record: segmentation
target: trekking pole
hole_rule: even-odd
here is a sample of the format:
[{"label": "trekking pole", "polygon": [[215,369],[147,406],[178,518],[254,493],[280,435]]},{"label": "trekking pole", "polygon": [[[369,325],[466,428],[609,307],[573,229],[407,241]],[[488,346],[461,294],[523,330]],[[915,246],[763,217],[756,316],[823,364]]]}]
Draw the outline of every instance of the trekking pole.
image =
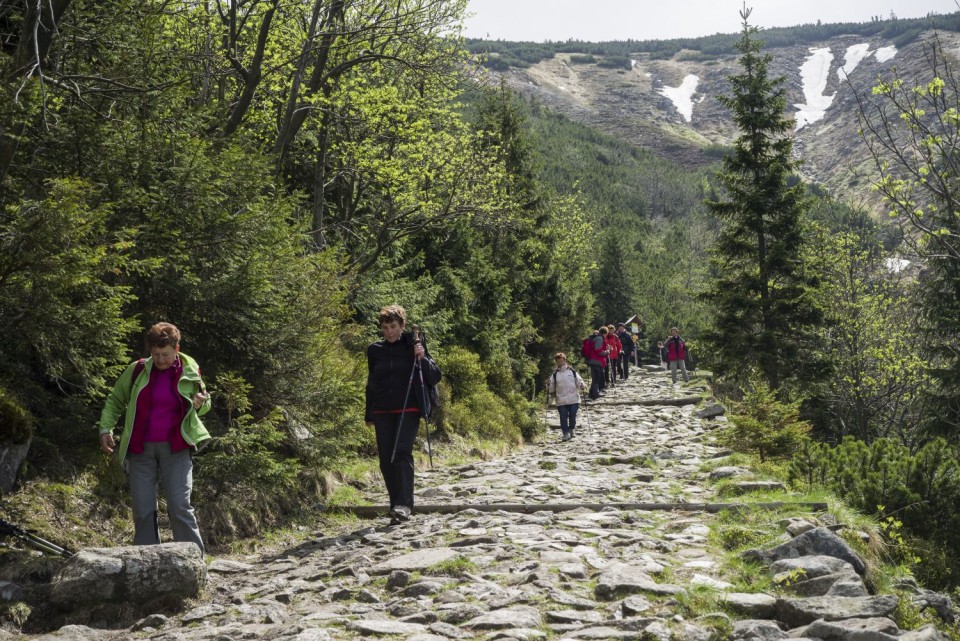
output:
[{"label": "trekking pole", "polygon": [[411,372],[406,393],[397,428],[394,445],[390,461],[391,463],[395,463],[395,457],[398,446],[403,420],[405,416],[409,400],[415,373],[418,364],[415,358],[414,361],[414,365]]},{"label": "trekking pole", "polygon": [[45,552],[66,558],[72,557],[75,553],[42,538],[0,518],[0,536],[13,536],[21,540],[28,545],[42,552]]}]

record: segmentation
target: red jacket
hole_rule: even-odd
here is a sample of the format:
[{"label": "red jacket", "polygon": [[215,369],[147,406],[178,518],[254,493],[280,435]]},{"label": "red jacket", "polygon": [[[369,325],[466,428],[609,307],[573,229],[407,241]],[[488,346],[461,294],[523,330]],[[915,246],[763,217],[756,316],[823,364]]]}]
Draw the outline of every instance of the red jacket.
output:
[{"label": "red jacket", "polygon": [[667,339],[666,344],[669,361],[682,360],[686,360],[686,354],[685,343],[681,337],[677,336],[678,337],[671,337]]},{"label": "red jacket", "polygon": [[619,355],[622,350],[622,344],[616,335],[608,333],[605,338],[605,342],[609,351],[609,356],[612,362],[613,361],[617,360]]}]

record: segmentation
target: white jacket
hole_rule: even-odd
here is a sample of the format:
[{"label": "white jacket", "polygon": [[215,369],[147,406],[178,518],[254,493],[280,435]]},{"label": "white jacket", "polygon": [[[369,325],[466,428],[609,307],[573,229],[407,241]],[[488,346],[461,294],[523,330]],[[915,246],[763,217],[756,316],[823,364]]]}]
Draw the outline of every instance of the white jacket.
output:
[{"label": "white jacket", "polygon": [[585,388],[585,383],[578,373],[567,364],[561,369],[557,369],[548,379],[547,385],[548,395],[556,395],[556,402],[557,406],[564,405],[577,404],[581,401],[578,390]]}]

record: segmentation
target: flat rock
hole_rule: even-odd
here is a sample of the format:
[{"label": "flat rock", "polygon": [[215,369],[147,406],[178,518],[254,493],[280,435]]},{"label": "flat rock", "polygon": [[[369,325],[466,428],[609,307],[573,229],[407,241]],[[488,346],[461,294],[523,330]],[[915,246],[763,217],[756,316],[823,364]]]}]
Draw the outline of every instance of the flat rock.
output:
[{"label": "flat rock", "polygon": [[400,570],[408,572],[416,572],[425,570],[437,564],[452,560],[461,556],[461,552],[450,548],[426,548],[386,560],[375,565],[369,570],[371,574],[377,575],[388,574],[396,570]]},{"label": "flat rock", "polygon": [[776,610],[776,598],[770,595],[759,593],[728,593],[722,596],[723,602],[734,612],[758,619],[768,619],[774,617]]},{"label": "flat rock", "polygon": [[640,567],[619,563],[614,563],[607,567],[598,578],[595,593],[597,598],[603,600],[612,600],[619,597],[640,592],[648,592],[660,595],[671,595],[683,590],[679,586],[657,583]]},{"label": "flat rock", "polygon": [[365,634],[392,635],[408,635],[413,634],[426,633],[427,629],[424,625],[415,623],[406,623],[398,621],[382,619],[368,619],[350,622],[349,627],[352,629]]},{"label": "flat rock", "polygon": [[528,606],[514,606],[490,611],[463,623],[463,627],[478,630],[500,630],[508,628],[539,628],[542,624],[541,612],[536,608]]},{"label": "flat rock", "polygon": [[732,632],[730,636],[730,641],[772,641],[787,638],[788,634],[772,621],[764,620],[749,619],[734,622]]},{"label": "flat rock", "polygon": [[811,623],[819,618],[828,621],[835,621],[853,618],[868,618],[889,616],[897,606],[899,599],[895,594],[869,597],[839,597],[833,596],[813,597],[805,599],[778,598],[776,603],[777,619],[793,628]]},{"label": "flat rock", "polygon": [[872,618],[859,618],[836,621],[817,620],[810,624],[805,631],[806,636],[823,639],[825,641],[894,641],[899,633],[899,627],[891,620],[884,617],[876,617]]}]

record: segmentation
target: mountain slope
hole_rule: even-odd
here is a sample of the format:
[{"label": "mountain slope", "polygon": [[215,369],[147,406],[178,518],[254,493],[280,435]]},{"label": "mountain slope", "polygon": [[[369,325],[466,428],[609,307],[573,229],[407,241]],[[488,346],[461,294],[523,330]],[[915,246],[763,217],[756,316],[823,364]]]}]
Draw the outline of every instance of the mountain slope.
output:
[{"label": "mountain slope", "polygon": [[[716,98],[729,90],[728,76],[739,70],[737,55],[708,55],[701,52],[681,51],[668,59],[656,59],[646,52],[632,55],[632,69],[607,68],[598,64],[581,62],[588,57],[563,52],[523,69],[512,68],[499,73],[513,90],[535,98],[550,108],[689,168],[717,161],[718,147],[728,146],[738,134],[728,112]],[[801,125],[794,134],[804,176],[838,196],[879,209],[879,203],[868,188],[874,171],[866,147],[858,135],[857,94],[868,99],[879,75],[888,79],[896,68],[898,74],[915,85],[929,81],[931,73],[926,59],[933,37],[940,37],[945,52],[955,59],[960,51],[960,33],[929,31],[901,49],[881,36],[838,35],[825,41],[764,50],[773,56],[771,72],[784,77],[788,103],[787,115]]]}]

